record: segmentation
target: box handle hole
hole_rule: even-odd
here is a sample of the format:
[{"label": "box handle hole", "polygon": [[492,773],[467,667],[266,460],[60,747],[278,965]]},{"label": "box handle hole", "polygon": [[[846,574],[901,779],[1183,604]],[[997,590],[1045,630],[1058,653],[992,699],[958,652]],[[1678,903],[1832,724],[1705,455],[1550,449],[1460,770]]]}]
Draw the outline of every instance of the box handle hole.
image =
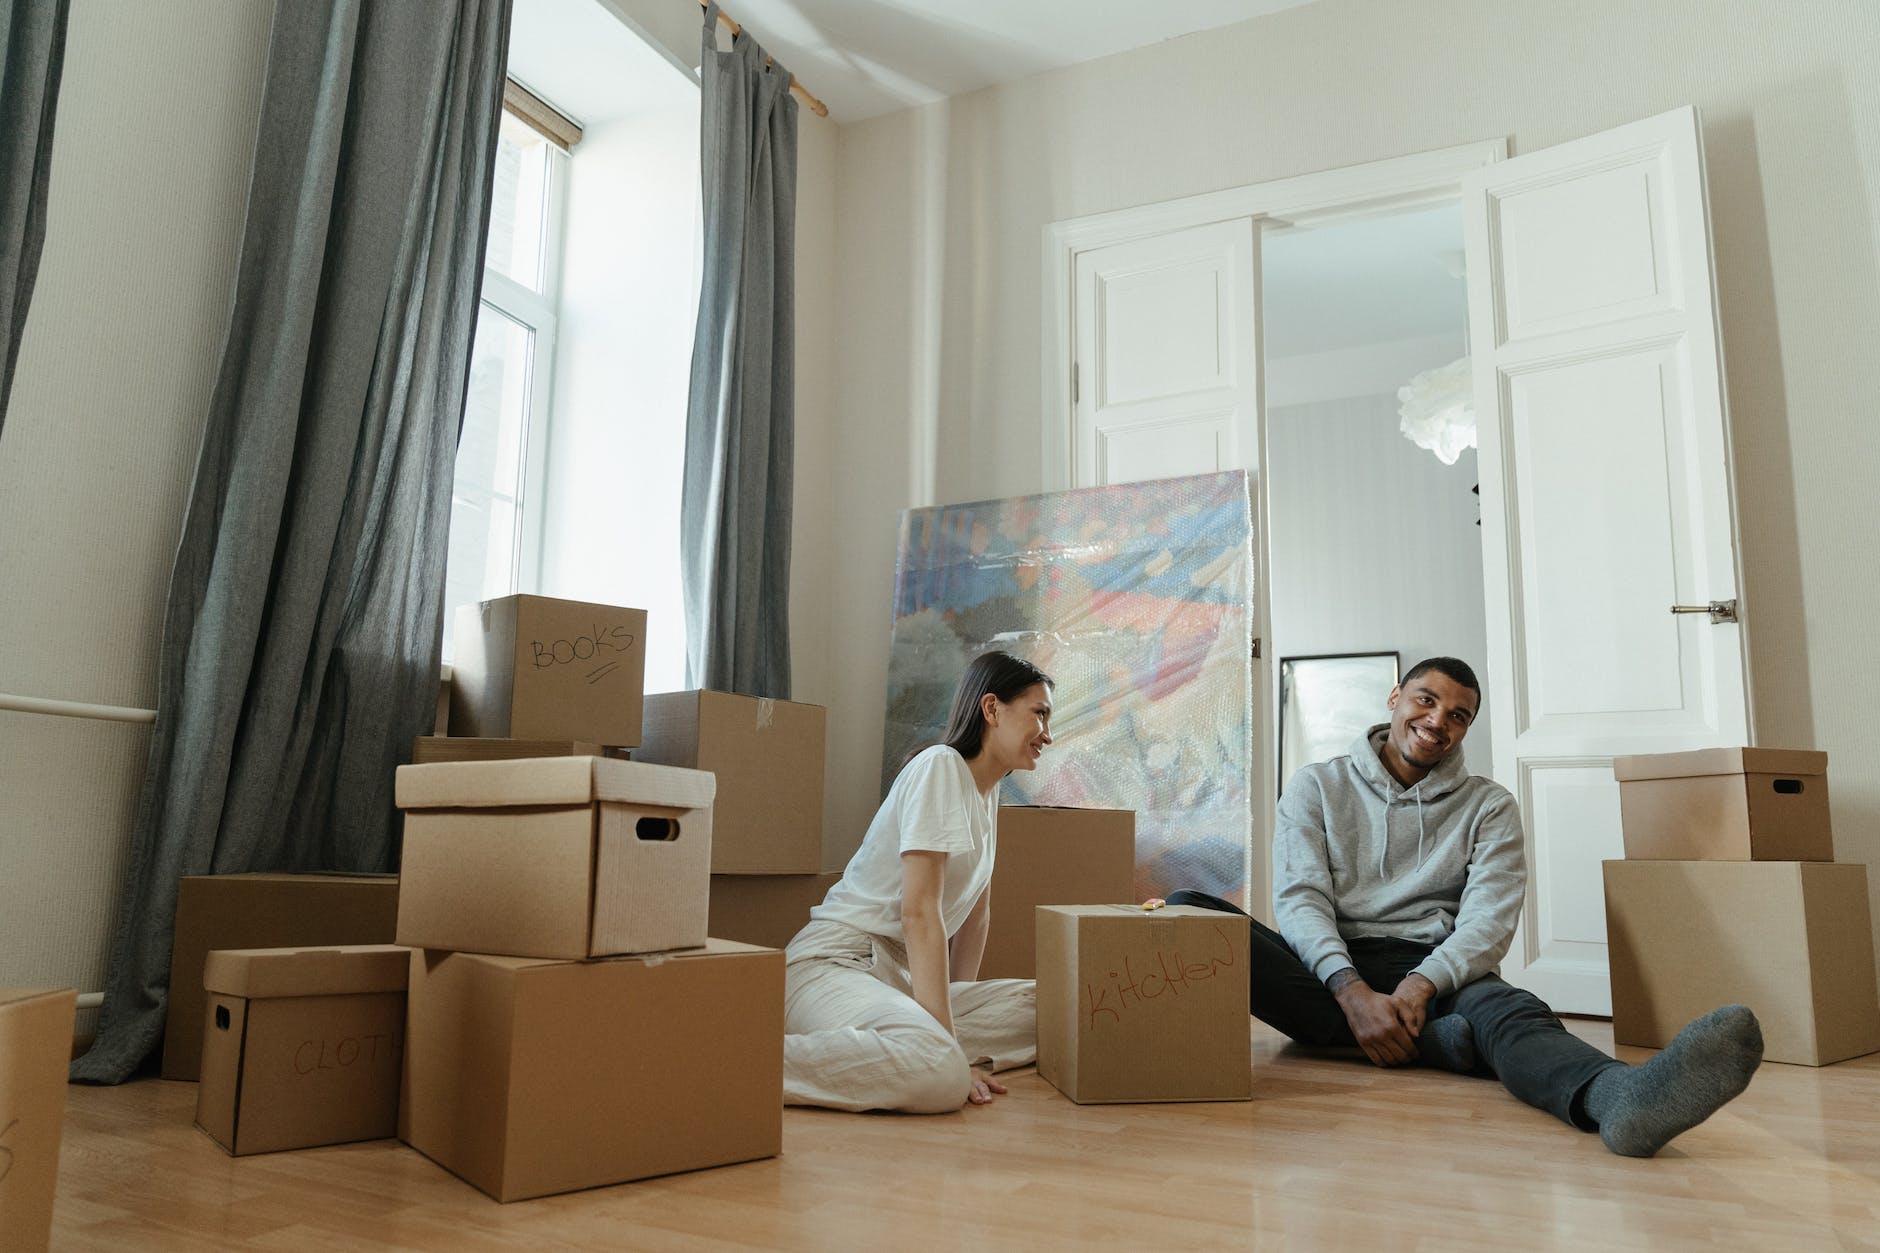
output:
[{"label": "box handle hole", "polygon": [[222,1030],[228,1030],[231,1025],[231,1017],[227,1006],[215,1006],[214,1018],[217,1029]]},{"label": "box handle hole", "polygon": [[1803,792],[1803,782],[1799,779],[1786,779],[1780,778],[1773,781],[1774,792],[1781,794],[1799,794]]},{"label": "box handle hole", "polygon": [[677,821],[669,818],[652,816],[642,816],[636,821],[635,830],[637,838],[644,841],[674,841],[679,837],[680,827]]}]

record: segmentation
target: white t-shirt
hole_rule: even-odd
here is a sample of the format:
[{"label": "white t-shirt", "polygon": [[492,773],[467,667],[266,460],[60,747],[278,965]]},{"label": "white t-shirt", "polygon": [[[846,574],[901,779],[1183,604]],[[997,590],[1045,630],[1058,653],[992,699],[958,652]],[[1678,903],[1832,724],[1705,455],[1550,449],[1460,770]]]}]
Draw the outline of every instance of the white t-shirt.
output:
[{"label": "white t-shirt", "polygon": [[949,939],[957,933],[991,879],[995,855],[997,795],[981,796],[965,759],[954,749],[939,744],[920,753],[901,770],[842,877],[810,915],[813,920],[833,920],[904,944],[901,902],[902,876],[901,854],[908,851],[946,852],[940,905],[944,930]]}]

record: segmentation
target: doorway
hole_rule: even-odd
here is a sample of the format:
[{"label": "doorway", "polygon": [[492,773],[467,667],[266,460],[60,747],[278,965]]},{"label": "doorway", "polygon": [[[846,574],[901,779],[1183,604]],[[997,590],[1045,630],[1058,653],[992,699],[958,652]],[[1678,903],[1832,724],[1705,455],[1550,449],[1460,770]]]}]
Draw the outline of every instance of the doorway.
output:
[{"label": "doorway", "polygon": [[[1387,689],[1358,691],[1429,656],[1454,655],[1486,674],[1486,637],[1478,484],[1468,363],[1463,221],[1459,202],[1340,219],[1317,227],[1269,225],[1261,247],[1269,647],[1281,680],[1267,741],[1277,758],[1275,781],[1281,795],[1293,768],[1343,753],[1367,727],[1383,720]],[[1486,709],[1465,745],[1471,772],[1494,774]]]}]

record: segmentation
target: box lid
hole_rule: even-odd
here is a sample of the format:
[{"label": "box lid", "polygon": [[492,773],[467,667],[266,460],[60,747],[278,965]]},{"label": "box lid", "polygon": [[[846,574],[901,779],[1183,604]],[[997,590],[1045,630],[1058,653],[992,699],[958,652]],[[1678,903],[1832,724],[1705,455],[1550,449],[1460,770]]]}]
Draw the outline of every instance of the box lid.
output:
[{"label": "box lid", "polygon": [[240,949],[212,950],[204,962],[203,985],[206,991],[251,999],[405,991],[408,985],[410,949],[395,945],[352,945],[302,948]]},{"label": "box lid", "polygon": [[75,990],[12,986],[0,986],[0,1007],[25,1003],[41,999],[66,998],[75,998],[76,994]]},{"label": "box lid", "polygon": [[1231,919],[1245,916],[1191,906],[1166,906],[1153,910],[1146,910],[1139,904],[1081,904],[1077,905],[1039,905],[1037,909],[1079,917],[1131,917],[1147,919],[1190,918]]},{"label": "box lid", "polygon": [[688,810],[709,807],[716,794],[716,777],[709,772],[602,757],[559,757],[492,761],[455,762],[400,766],[396,772],[395,801],[401,809],[494,807],[528,805],[572,805],[609,801]]},{"label": "box lid", "polygon": [[1621,756],[1613,758],[1614,777],[1619,781],[1748,773],[1811,776],[1826,774],[1827,754],[1819,751],[1744,747],[1706,749],[1686,752]]},{"label": "box lid", "polygon": [[1136,810],[1110,807],[1033,804],[1014,805],[1010,804],[1000,804],[1000,811],[1011,810],[1074,813],[1113,814],[1134,814]]},{"label": "box lid", "polygon": [[514,971],[530,968],[577,965],[588,966],[635,963],[651,966],[674,960],[688,961],[723,957],[782,952],[777,949],[718,938],[709,938],[704,946],[645,954],[635,954],[583,959],[537,958],[459,952],[452,955],[458,958]]}]

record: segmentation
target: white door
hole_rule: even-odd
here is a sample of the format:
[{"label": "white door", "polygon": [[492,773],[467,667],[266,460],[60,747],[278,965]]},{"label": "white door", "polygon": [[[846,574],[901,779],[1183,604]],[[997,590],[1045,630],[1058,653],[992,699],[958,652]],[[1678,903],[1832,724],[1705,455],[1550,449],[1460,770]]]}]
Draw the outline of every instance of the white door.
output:
[{"label": "white door", "polygon": [[[1259,499],[1263,441],[1260,389],[1258,219],[1247,215],[1077,252],[1074,263],[1072,463],[1078,488],[1243,469],[1252,477],[1254,519],[1265,517]],[[1247,879],[1246,908],[1270,922],[1269,860],[1273,754],[1258,748],[1250,769],[1250,799],[1256,816]],[[1265,660],[1255,660],[1253,700],[1265,726],[1271,724]],[[1270,632],[1265,595],[1255,598],[1255,645]],[[1255,533],[1256,587],[1266,586],[1264,527]]]},{"label": "white door", "polygon": [[1209,224],[1077,253],[1075,265],[1074,461],[1078,486],[1104,485],[1258,466],[1258,237],[1251,217]]},{"label": "white door", "polygon": [[1566,1012],[1610,1013],[1600,860],[1623,856],[1613,755],[1752,743],[1743,626],[1671,609],[1738,599],[1734,504],[1700,132],[1696,110],[1687,108],[1480,169],[1463,179],[1471,331],[1478,430],[1495,774],[1519,799],[1528,834],[1529,887],[1522,923],[1502,972]]}]

